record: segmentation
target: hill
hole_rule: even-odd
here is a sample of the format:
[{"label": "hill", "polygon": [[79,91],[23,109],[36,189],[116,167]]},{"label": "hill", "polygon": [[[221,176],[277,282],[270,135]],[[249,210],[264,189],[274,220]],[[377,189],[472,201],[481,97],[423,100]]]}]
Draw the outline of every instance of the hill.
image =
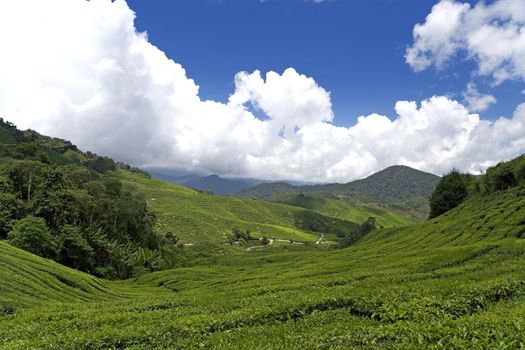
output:
[{"label": "hill", "polygon": [[366,178],[343,184],[333,184],[294,186],[284,183],[278,183],[262,184],[242,190],[237,194],[241,197],[265,199],[279,201],[301,193],[316,197],[340,199],[353,203],[360,202],[377,204],[410,213],[419,214],[420,217],[428,215],[428,198],[439,180],[438,176],[404,166],[391,166]]},{"label": "hill", "polygon": [[225,196],[218,196],[152,179],[148,179],[123,170],[120,175],[126,185],[130,189],[144,194],[149,205],[155,212],[158,220],[156,230],[161,234],[170,231],[183,243],[195,245],[213,243],[220,244],[226,242],[228,235],[234,227],[249,230],[254,237],[264,237],[286,239],[305,242],[314,242],[318,240],[321,233],[325,233],[327,239],[337,239],[337,235],[347,233],[357,228],[358,223],[332,218],[310,210],[282,204],[264,201]]},{"label": "hill", "polygon": [[[49,277],[35,284],[35,291],[46,290],[57,295],[40,302],[39,294],[29,293],[21,308],[4,308],[4,316],[0,316],[0,337],[3,347],[10,349],[38,348],[42,349],[65,348],[78,349],[111,348],[151,349],[174,348],[241,349],[254,348],[283,349],[414,348],[455,349],[520,348],[525,344],[525,334],[521,331],[525,317],[525,240],[525,190],[523,179],[516,177],[515,185],[504,190],[474,189],[467,200],[447,213],[420,225],[374,231],[349,248],[333,250],[322,246],[286,245],[274,244],[264,249],[247,252],[239,250],[201,260],[182,268],[146,274],[132,280],[108,283],[101,281],[108,289],[98,294],[89,294],[91,299],[78,301],[73,297],[60,303],[55,302],[65,288]],[[11,281],[8,288],[16,293],[25,288],[26,280],[16,279],[6,273],[24,265],[24,276],[38,276],[41,266],[58,270],[54,264],[1,244],[0,249],[9,250],[0,260],[0,276]],[[17,305],[13,298],[4,298],[2,306]],[[86,276],[67,277],[80,285]],[[112,300],[106,300],[107,290],[114,294]],[[480,181],[484,184],[493,183],[491,178]],[[64,268],[63,273],[73,274],[71,270]],[[28,258],[34,261],[32,265],[24,262]]]},{"label": "hill", "polygon": [[418,219],[396,211],[387,209],[375,204],[353,203],[344,200],[336,199],[331,199],[300,194],[277,202],[304,208],[315,211],[327,216],[349,221],[361,223],[373,216],[376,220],[377,227],[381,228],[385,228],[412,225],[423,221]]},{"label": "hill", "polygon": [[183,183],[184,186],[192,188],[199,190],[208,190],[220,195],[225,195],[234,193],[251,186],[255,183],[250,181],[232,179],[228,179],[222,178],[217,175],[209,175],[209,176],[198,178],[192,179]]}]

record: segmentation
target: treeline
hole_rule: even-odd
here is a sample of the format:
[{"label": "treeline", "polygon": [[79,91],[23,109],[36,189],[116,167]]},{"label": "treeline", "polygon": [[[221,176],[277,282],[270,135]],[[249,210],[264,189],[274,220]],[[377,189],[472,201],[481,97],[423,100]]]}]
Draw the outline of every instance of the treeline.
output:
[{"label": "treeline", "polygon": [[430,198],[430,219],[443,214],[462,203],[469,195],[478,194],[485,195],[500,191],[504,191],[525,183],[525,154],[508,162],[502,162],[495,166],[487,169],[486,174],[482,176],[475,176],[470,174],[462,173],[454,169],[442,177]]},{"label": "treeline", "polygon": [[34,132],[22,132],[0,120],[0,200],[0,239],[7,239],[11,244],[44,257],[52,259],[68,266],[108,278],[127,278],[138,273],[160,269],[169,259],[164,259],[174,252],[168,238],[160,238],[154,233],[155,215],[149,210],[144,197],[124,187],[115,171],[120,168],[139,172],[143,172],[115,162],[109,158],[81,152],[73,145],[66,141],[44,137]]}]

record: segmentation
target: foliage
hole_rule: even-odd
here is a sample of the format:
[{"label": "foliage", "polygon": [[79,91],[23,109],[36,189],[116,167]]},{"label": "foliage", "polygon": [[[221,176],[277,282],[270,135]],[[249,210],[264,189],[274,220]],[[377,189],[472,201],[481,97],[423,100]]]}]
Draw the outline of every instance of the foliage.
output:
[{"label": "foliage", "polygon": [[465,200],[468,194],[467,184],[463,175],[455,170],[451,170],[447,175],[443,176],[437,185],[430,199],[430,218],[433,218],[443,214],[460,204]]},{"label": "foliage", "polygon": [[17,218],[22,217],[25,210],[24,203],[11,193],[0,192],[0,239],[5,239],[10,228],[12,224]]},{"label": "foliage", "polygon": [[503,191],[513,187],[517,185],[520,174],[516,174],[509,163],[502,163],[495,167],[488,169],[484,181],[486,191],[491,192],[499,191]]},{"label": "foliage", "polygon": [[[0,238],[5,238],[11,224],[18,220],[25,227],[15,225],[9,239],[14,244],[37,254],[55,259],[69,266],[86,271],[104,271],[105,277],[129,278],[135,269],[134,263],[142,264],[142,260],[131,258],[141,255],[140,249],[159,250],[159,238],[154,232],[156,217],[149,209],[143,196],[124,187],[118,175],[114,172],[119,166],[145,178],[143,172],[131,167],[117,164],[109,158],[81,152],[68,141],[46,137],[30,130],[23,132],[18,130],[11,124],[0,121],[0,135],[4,140],[0,154]],[[34,216],[44,220],[46,230],[40,225],[35,228],[35,232],[29,230],[30,223],[36,222]],[[131,243],[130,249],[120,249],[124,254],[114,253],[111,248]],[[147,270],[153,266],[146,264]],[[28,217],[27,221],[21,220]]]},{"label": "foliage", "polygon": [[[520,223],[525,214],[524,188],[516,187],[506,191],[489,194],[475,193],[461,205],[439,217],[417,226],[372,231],[349,248],[336,250],[324,249],[318,245],[289,245],[286,250],[274,244],[264,249],[247,252],[233,249],[187,267],[144,274],[129,281],[107,282],[23,252],[0,242],[0,277],[5,283],[0,284],[0,308],[10,311],[0,318],[0,336],[6,349],[109,348],[155,349],[170,348],[192,349],[251,348],[293,349],[405,348],[466,349],[519,348],[525,341],[523,330],[525,315],[525,245],[515,238],[523,227]],[[12,271],[19,272],[14,280]]]},{"label": "foliage", "polygon": [[376,228],[376,219],[373,217],[369,217],[366,221],[361,224],[360,229],[361,233],[364,235],[369,233]]},{"label": "foliage", "polygon": [[52,258],[55,256],[56,242],[54,237],[42,218],[37,218],[32,216],[28,216],[14,223],[11,230],[8,234],[8,239],[10,244],[43,257]]},{"label": "foliage", "polygon": [[347,247],[353,244],[366,235],[376,229],[376,220],[374,217],[370,217],[360,225],[359,228],[345,235],[343,239],[339,243],[339,247]]},{"label": "foliage", "polygon": [[246,242],[253,239],[251,236],[251,231],[249,230],[243,230],[237,227],[233,227],[230,234],[228,236],[228,241],[231,245],[235,242]]},{"label": "foliage", "polygon": [[94,253],[93,249],[82,235],[79,228],[71,225],[67,225],[62,228],[58,237],[58,243],[57,260],[64,265],[85,271],[91,271],[94,264]]}]

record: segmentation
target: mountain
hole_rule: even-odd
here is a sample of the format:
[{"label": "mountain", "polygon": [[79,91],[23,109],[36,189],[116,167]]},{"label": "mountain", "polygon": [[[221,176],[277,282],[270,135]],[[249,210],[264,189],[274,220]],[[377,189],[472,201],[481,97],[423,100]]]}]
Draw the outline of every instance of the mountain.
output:
[{"label": "mountain", "polygon": [[356,229],[361,222],[354,222],[344,219],[335,218],[315,211],[279,203],[229,196],[220,196],[204,192],[154,179],[148,179],[129,172],[119,172],[123,182],[128,186],[143,194],[151,208],[157,214],[157,231],[163,234],[170,231],[183,243],[198,247],[213,245],[219,246],[227,241],[227,236],[231,233],[233,228],[251,231],[251,235],[255,238],[265,237],[305,242],[316,242],[322,232],[329,240],[336,240],[343,235]]},{"label": "mountain", "polygon": [[202,177],[196,174],[189,174],[180,176],[170,175],[154,171],[148,171],[151,175],[154,178],[168,182],[173,184],[182,185],[189,181],[201,178]]},{"label": "mountain", "polygon": [[320,193],[337,197],[356,196],[379,202],[401,202],[417,196],[426,197],[430,196],[435,186],[439,180],[439,176],[424,172],[405,166],[392,166],[373,174],[363,179],[343,184],[329,184],[315,185],[295,186],[285,183],[270,183],[262,184],[240,191],[239,195],[243,197],[250,197],[262,199],[271,199],[283,193]]},{"label": "mountain", "polygon": [[249,188],[240,191],[237,196],[244,197],[280,201],[288,199],[294,195],[302,193],[318,197],[340,199],[352,202],[356,201],[390,206],[405,211],[419,211],[424,217],[428,211],[428,198],[439,180],[438,176],[405,166],[391,166],[366,178],[343,184],[331,184],[296,186],[285,183],[276,183],[262,184]]},{"label": "mountain", "polygon": [[247,179],[235,179],[223,178],[214,174],[207,176],[202,176],[194,174],[182,175],[183,176],[169,175],[159,171],[150,171],[151,175],[155,178],[166,181],[170,183],[179,185],[203,191],[211,191],[216,194],[221,195],[229,195],[261,183],[263,180]]},{"label": "mountain", "polygon": [[184,186],[203,191],[207,190],[211,191],[216,194],[221,195],[225,195],[232,194],[254,185],[256,182],[245,180],[232,179],[228,179],[222,178],[217,175],[208,175],[210,176],[195,178],[191,179],[181,184]]}]

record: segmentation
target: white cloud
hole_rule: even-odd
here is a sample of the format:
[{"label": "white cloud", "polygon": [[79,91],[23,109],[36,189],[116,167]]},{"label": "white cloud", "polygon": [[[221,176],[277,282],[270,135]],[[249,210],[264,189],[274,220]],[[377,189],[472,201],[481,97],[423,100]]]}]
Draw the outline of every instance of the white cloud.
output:
[{"label": "white cloud", "polygon": [[494,84],[499,84],[508,79],[525,80],[525,8],[523,0],[496,0],[489,4],[481,2],[472,7],[468,4],[451,0],[443,0],[434,6],[423,24],[417,24],[413,29],[414,42],[412,46],[407,49],[406,58],[407,63],[417,72],[433,66],[439,69],[443,68],[449,60],[459,53],[464,53],[467,59],[474,59],[478,64],[477,74],[492,77]]},{"label": "white cloud", "polygon": [[467,84],[467,88],[463,95],[464,100],[467,106],[471,112],[481,112],[486,110],[493,104],[497,102],[496,98],[493,95],[480,93],[474,83],[471,82]]},{"label": "white cloud", "polygon": [[[312,79],[290,69],[281,73],[240,72],[235,78],[235,88],[227,103],[200,100],[196,83],[188,77],[182,66],[167,58],[164,53],[148,42],[147,35],[135,32],[134,15],[123,0],[47,0],[0,1],[0,115],[23,128],[33,128],[44,133],[69,139],[84,149],[111,156],[136,165],[205,170],[223,175],[327,182],[352,180],[394,164],[404,164],[441,174],[454,166],[466,170],[479,170],[497,161],[515,156],[525,151],[525,105],[520,106],[511,119],[502,118],[494,122],[484,121],[457,102],[445,97],[433,97],[420,103],[401,101],[396,104],[397,117],[393,119],[375,114],[360,117],[353,127],[339,127],[331,124],[334,117],[329,94]],[[260,119],[250,112],[251,108],[259,109],[267,117]]]}]

